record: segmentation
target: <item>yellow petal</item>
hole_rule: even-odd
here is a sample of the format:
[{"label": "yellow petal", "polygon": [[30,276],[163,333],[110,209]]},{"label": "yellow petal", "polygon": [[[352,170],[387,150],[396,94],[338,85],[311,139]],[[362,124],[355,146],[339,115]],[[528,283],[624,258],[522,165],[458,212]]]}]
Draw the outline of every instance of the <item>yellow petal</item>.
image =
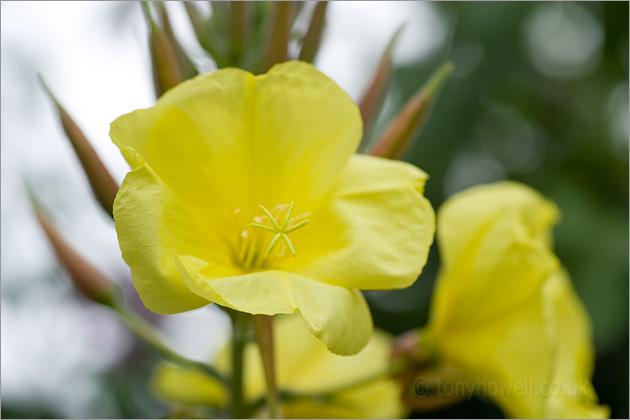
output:
[{"label": "yellow petal", "polygon": [[331,80],[310,65],[299,61],[277,64],[266,74],[257,78],[256,93],[255,148],[250,151],[255,169],[252,189],[252,193],[258,204],[274,205],[294,201],[300,203],[311,212],[316,211],[322,199],[331,191],[337,178],[358,146],[361,137],[362,123],[359,110],[350,97]]},{"label": "yellow petal", "polygon": [[354,407],[349,407],[343,404],[330,402],[325,404],[318,402],[306,400],[299,401],[287,402],[283,403],[282,413],[284,418],[305,419],[347,419],[370,418],[374,418],[377,416],[361,416]]},{"label": "yellow petal", "polygon": [[225,251],[220,248],[221,243],[204,241],[211,231],[205,220],[201,220],[185,206],[138,156],[138,166],[125,177],[114,203],[114,217],[123,258],[131,268],[134,285],[145,305],[154,312],[162,314],[172,314],[197,308],[206,305],[208,301],[192,293],[181,279],[175,264],[175,255],[184,253],[224,255]]},{"label": "yellow petal", "polygon": [[[482,323],[473,328],[466,326],[439,331],[434,339],[438,346],[440,354],[444,361],[459,372],[465,381],[477,387],[477,392],[493,400],[511,418],[536,418],[542,415],[545,403],[544,393],[553,364],[553,347],[545,327],[542,299],[539,295],[513,309]],[[478,307],[482,307],[487,303],[476,301]]]},{"label": "yellow petal", "polygon": [[[169,172],[178,171],[180,177],[204,187],[196,193],[231,204],[228,210],[241,209],[249,218],[255,214],[259,204],[272,208],[276,205],[296,201],[313,211],[321,200],[330,190],[360,141],[362,124],[358,108],[336,84],[309,64],[298,62],[286,62],[273,67],[267,74],[256,76],[238,69],[225,69],[196,77],[167,92],[152,109],[134,112],[114,122],[111,135],[119,146],[129,146],[145,157],[152,167],[159,166]],[[183,115],[178,121],[170,120],[156,130],[155,123],[164,108],[174,109],[185,115],[198,131],[191,136],[192,129],[178,134]],[[188,155],[192,160],[172,159],[170,151],[175,151],[175,156]],[[190,147],[176,152],[182,144]]]},{"label": "yellow petal", "polygon": [[339,394],[329,402],[319,402],[304,400],[300,400],[283,403],[283,415],[287,418],[310,418],[329,419],[352,418],[405,418],[408,413],[400,401],[400,388],[392,379],[381,379]]},{"label": "yellow petal", "polygon": [[280,268],[328,283],[351,288],[368,289],[391,289],[408,287],[416,280],[425,263],[435,230],[435,218],[433,209],[427,199],[422,195],[427,175],[413,165],[374,157],[356,155],[352,158],[348,166],[341,176],[330,206],[318,214],[312,214],[310,225],[295,236],[294,246],[301,251],[298,259],[283,261]]},{"label": "yellow petal", "polygon": [[544,416],[545,418],[554,419],[603,419],[610,418],[610,407],[603,405],[598,405],[590,401],[581,401],[578,399],[570,397],[558,397],[549,400]]},{"label": "yellow petal", "polygon": [[372,332],[372,321],[370,311],[361,293],[356,290],[326,284],[292,273],[275,270],[266,271],[231,277],[216,278],[216,266],[191,256],[181,255],[177,257],[177,264],[182,277],[192,291],[202,297],[239,311],[255,314],[273,315],[282,313],[289,314],[299,310],[306,326],[314,335],[327,345],[330,351],[339,354],[354,354],[364,347]]},{"label": "yellow petal", "polygon": [[438,279],[431,311],[431,319],[426,332],[437,347],[445,364],[458,371],[467,382],[476,386],[476,392],[487,396],[496,402],[508,416],[520,418],[595,416],[606,414],[606,408],[597,406],[590,379],[593,360],[588,319],[566,276],[559,271],[559,264],[551,249],[551,225],[558,217],[556,208],[532,189],[513,182],[506,182],[471,189],[450,199],[438,212],[438,237],[443,267]]},{"label": "yellow petal", "polygon": [[[389,359],[391,336],[381,331],[375,331],[369,342],[361,352],[352,356],[341,356],[330,353],[323,344],[311,335],[297,316],[278,318],[274,323],[275,327],[274,336],[275,340],[278,382],[280,388],[301,393],[318,393],[349,385],[385,372],[389,366]],[[299,400],[283,403],[283,415],[288,418],[394,418],[403,415],[405,411],[399,398],[400,388],[392,379],[386,377],[337,393],[332,401],[319,401]],[[248,397],[255,398],[265,394],[265,385],[259,351],[253,344],[246,349],[246,372],[245,381]]]},{"label": "yellow petal", "polygon": [[[182,110],[158,101],[158,105],[149,109],[136,111],[120,117],[112,123],[110,134],[114,142],[121,150],[125,158],[133,169],[143,165],[148,166],[162,183],[198,217],[214,223],[216,230],[208,239],[214,239],[221,235],[221,240],[233,241],[232,232],[226,232],[222,227],[233,227],[233,214],[246,183],[238,169],[232,171],[216,149],[217,145],[205,139],[196,121]],[[219,135],[231,138],[243,136],[242,123],[232,124],[223,124],[216,126],[225,129]],[[217,109],[215,102],[208,100],[208,113],[218,120],[227,120],[229,111]],[[129,196],[128,200],[140,201],[143,197]]]},{"label": "yellow petal", "polygon": [[[379,330],[374,331],[367,345],[357,354],[350,356],[337,355],[327,351],[326,346],[310,334],[297,317],[281,317],[275,324],[277,356],[279,361],[278,370],[278,377],[281,385],[295,391],[308,393],[315,392],[323,392],[333,388],[345,386],[361,380],[387,371],[389,364],[390,344],[393,338],[388,334]],[[296,343],[298,347],[292,346],[288,343]],[[296,354],[299,349],[300,353]]]},{"label": "yellow petal", "polygon": [[275,66],[268,74],[256,76],[238,69],[225,69],[196,77],[167,92],[153,108],[136,111],[121,117],[112,123],[110,134],[133,169],[145,161],[166,186],[194,212],[214,222],[215,231],[205,239],[212,241],[223,241],[234,246],[241,232],[235,224],[234,211],[239,210],[245,225],[260,212],[258,206],[263,205],[269,208],[294,201],[306,211],[314,212],[330,191],[358,144],[361,134],[361,120],[357,106],[336,84],[309,64],[298,62],[289,62]]},{"label": "yellow petal", "polygon": [[[385,332],[375,331],[365,348],[355,356],[341,356],[330,353],[324,344],[312,336],[298,315],[274,318],[274,337],[276,352],[276,366],[279,389],[301,393],[322,393],[375,377],[389,368],[389,356],[392,337]],[[407,413],[400,399],[401,390],[399,384],[389,377],[383,377],[335,393],[333,399],[319,400],[300,398],[283,402],[283,414],[285,418],[403,418]],[[219,384],[200,373],[187,369],[164,364],[157,369],[154,375],[154,387],[161,396],[175,402],[187,404],[208,404],[221,407],[225,405],[225,390]],[[246,398],[250,402],[265,395],[266,391],[265,380],[259,350],[254,342],[246,345],[244,353],[244,390]],[[220,370],[229,376],[230,344],[220,352],[215,365]]]},{"label": "yellow petal", "polygon": [[349,391],[346,391],[338,396],[339,405],[350,408],[356,412],[358,418],[407,418],[408,410],[404,408],[400,398],[402,391],[398,383],[390,378],[385,378],[370,383],[364,386],[357,387]]},{"label": "yellow petal", "polygon": [[470,189],[449,199],[438,212],[438,241],[442,266],[431,308],[433,328],[437,330],[452,328],[469,329],[496,317],[529,300],[538,293],[544,281],[560,265],[556,257],[549,249],[551,224],[558,218],[556,207],[529,187],[513,182],[504,182]]},{"label": "yellow petal", "polygon": [[428,329],[445,360],[463,375],[468,382],[480,386],[479,392],[491,398],[510,416],[523,417],[537,417],[542,413],[544,405],[543,387],[548,383],[554,354],[543,313],[542,287],[551,272],[558,268],[558,261],[549,249],[550,225],[556,218],[555,207],[532,189],[513,182],[505,182],[470,189],[449,199],[438,212],[438,242],[442,265],[431,307],[431,318]]},{"label": "yellow petal", "polygon": [[[238,69],[225,69],[184,82],[162,96],[155,107],[126,115],[112,123],[111,136],[133,168],[116,202],[116,220],[123,256],[131,267],[137,289],[148,307],[158,313],[172,313],[195,308],[209,301],[250,313],[271,314],[300,312],[309,330],[338,354],[356,353],[367,341],[372,328],[368,307],[357,288],[381,289],[406,287],[414,282],[425,262],[434,229],[433,211],[422,195],[426,174],[409,165],[370,158],[355,158],[348,164],[361,136],[361,118],[356,104],[333,82],[307,63],[291,62],[277,65],[268,73],[257,77]],[[242,255],[262,255],[265,231],[249,236],[248,228],[262,205],[269,209],[295,202],[296,214],[312,212],[311,224],[291,234],[300,255],[267,264],[246,262]]]},{"label": "yellow petal", "polygon": [[576,294],[565,271],[559,269],[546,283],[543,291],[546,305],[546,315],[551,327],[551,333],[555,346],[555,360],[551,388],[544,417],[553,418],[602,418],[611,415],[607,406],[597,406],[597,396],[590,381],[594,366],[594,352],[590,320],[586,311]]},{"label": "yellow petal", "polygon": [[470,242],[480,235],[485,227],[495,219],[511,217],[523,227],[524,233],[533,239],[541,241],[549,249],[551,245],[551,233],[550,229],[559,219],[559,212],[556,206],[533,189],[523,184],[512,181],[505,181],[470,188],[453,196],[440,208],[438,216],[438,232],[440,241],[447,243],[448,247],[441,252],[444,260],[443,264],[450,267],[458,260]]},{"label": "yellow petal", "polygon": [[[173,254],[192,255],[214,265],[220,272],[219,277],[241,274],[235,255],[238,251],[237,242],[243,228],[260,212],[258,205],[272,206],[297,201],[297,207],[313,212],[322,205],[360,140],[361,124],[358,108],[337,85],[310,65],[298,61],[277,65],[268,74],[256,77],[239,69],[226,69],[198,77],[171,90],[151,109],[137,111],[119,118],[112,125],[110,135],[134,170],[127,178],[117,201],[117,223],[123,255],[130,266],[140,294],[149,307],[159,313],[171,313],[199,307],[203,303],[195,293],[185,291],[174,269]],[[165,226],[166,219],[179,221]],[[239,210],[240,224],[234,214]],[[186,249],[185,244],[188,240],[193,244]]]},{"label": "yellow petal", "polygon": [[194,369],[189,369],[168,364],[160,364],[153,374],[152,380],[154,389],[162,397],[173,402],[196,405],[208,405],[221,408],[225,406],[228,401],[228,396],[224,385],[216,379]]},{"label": "yellow petal", "polygon": [[558,270],[547,279],[539,294],[530,301],[472,330],[450,331],[439,336],[439,344],[442,355],[472,383],[478,385],[478,392],[494,400],[508,416],[516,418],[600,418],[609,416],[609,407],[597,405],[597,397],[590,381],[594,359],[588,316],[573,289],[567,276],[562,270]]}]

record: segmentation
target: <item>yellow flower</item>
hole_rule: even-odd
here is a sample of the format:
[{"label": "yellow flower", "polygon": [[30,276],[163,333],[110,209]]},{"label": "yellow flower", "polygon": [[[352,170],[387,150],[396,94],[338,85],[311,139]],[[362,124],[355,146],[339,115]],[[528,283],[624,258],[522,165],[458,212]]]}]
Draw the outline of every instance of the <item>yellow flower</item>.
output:
[{"label": "yellow flower", "polygon": [[413,284],[424,265],[434,231],[434,212],[422,194],[427,175],[410,164],[353,154],[361,137],[362,126],[358,106],[333,82],[306,62],[289,62],[275,66],[268,74],[256,76],[238,69],[225,69],[196,77],[168,91],[154,107],[124,115],[112,123],[110,135],[131,166],[114,202],[115,222],[123,257],[131,268],[134,284],[145,305],[155,313],[170,314],[191,310],[213,302],[243,312],[271,315],[299,311],[309,330],[337,354],[354,354],[366,344],[373,328],[369,310],[359,289],[401,289]]},{"label": "yellow flower", "polygon": [[[285,418],[398,418],[407,414],[400,400],[400,386],[393,380],[385,376],[337,392],[325,399],[316,399],[303,396],[325,393],[333,389],[343,388],[370,378],[378,376],[388,370],[391,336],[382,331],[376,330],[365,348],[355,356],[338,356],[327,351],[325,345],[313,337],[303,325],[298,316],[276,319],[275,344],[277,351],[277,374],[280,389],[303,395],[290,400],[284,400],[282,410]],[[221,409],[229,405],[229,397],[224,387],[216,380],[194,370],[163,364],[155,372],[153,382],[155,389],[161,396],[175,404],[186,407],[197,406],[211,406]],[[246,399],[251,402],[265,395],[265,380],[259,351],[253,343],[249,343],[245,350],[244,371],[244,389]],[[227,375],[230,358],[228,344],[220,354],[217,361],[217,368]],[[261,412],[252,414],[265,415]]]},{"label": "yellow flower", "polygon": [[452,198],[438,211],[438,237],[442,266],[432,304],[429,324],[421,333],[421,345],[425,352],[432,348],[440,370],[461,379],[460,387],[447,387],[435,381],[432,385],[442,392],[475,391],[494,400],[507,415],[518,418],[607,417],[609,408],[597,405],[597,397],[590,382],[594,359],[589,319],[566,274],[551,249],[551,227],[559,217],[557,208],[532,189],[514,182],[504,182],[471,189]]}]

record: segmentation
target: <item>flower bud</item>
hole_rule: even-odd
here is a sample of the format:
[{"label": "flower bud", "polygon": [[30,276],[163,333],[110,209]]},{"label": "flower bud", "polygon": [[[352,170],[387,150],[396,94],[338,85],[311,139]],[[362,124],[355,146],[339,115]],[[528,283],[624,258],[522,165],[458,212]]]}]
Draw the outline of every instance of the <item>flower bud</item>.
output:
[{"label": "flower bud", "polygon": [[112,306],[114,298],[118,291],[118,287],[90,264],[75,251],[62,237],[49,219],[40,209],[35,206],[35,213],[39,222],[50,241],[58,258],[67,270],[77,290],[83,295],[91,300],[104,305]]},{"label": "flower bud", "polygon": [[232,63],[240,63],[245,46],[250,24],[247,22],[248,6],[248,2],[240,1],[230,1],[229,24],[229,42],[232,59]]},{"label": "flower bud", "polygon": [[207,34],[204,19],[196,5],[190,1],[185,1],[183,3],[192,27],[199,43],[204,49],[210,52],[211,48],[208,43]]},{"label": "flower bud", "polygon": [[61,123],[66,134],[76,154],[79,159],[94,194],[103,209],[113,218],[113,203],[119,187],[83,133],[78,126],[56,99],[52,92],[46,84],[41,75],[38,75],[41,83],[47,93],[54,103],[59,113]]},{"label": "flower bud", "polygon": [[423,123],[426,119],[439,87],[440,87],[447,76],[452,72],[453,66],[451,62],[446,62],[434,73],[417,94],[410,99],[386,129],[384,133],[369,152],[370,155],[378,156],[393,159],[399,159],[410,146]]},{"label": "flower bud", "polygon": [[194,65],[175,36],[166,7],[163,2],[154,2],[160,15],[160,19],[166,36],[173,48],[178,66],[184,79],[188,79],[196,76],[198,72]]},{"label": "flower bud", "polygon": [[299,57],[300,60],[312,63],[318,52],[325,23],[326,10],[328,5],[328,1],[318,1],[315,6],[309,27],[303,39]]},{"label": "flower bud", "polygon": [[270,69],[273,65],[287,60],[288,54],[288,47],[291,25],[291,12],[292,2],[283,1],[273,3],[274,9],[272,13],[272,18],[269,27],[270,31],[267,35],[267,43],[265,55],[265,70]]},{"label": "flower bud", "polygon": [[159,27],[153,19],[147,2],[142,2],[143,8],[150,27],[149,43],[152,61],[152,66],[156,96],[159,97],[165,92],[183,81],[183,76],[178,64],[174,47],[168,38],[163,29]]},{"label": "flower bud", "polygon": [[391,39],[379,62],[377,69],[369,86],[359,103],[359,105],[364,127],[362,140],[358,150],[362,151],[366,147],[385,97],[391,76],[392,68],[392,52],[399,38],[399,36],[404,26],[401,26],[394,34]]}]

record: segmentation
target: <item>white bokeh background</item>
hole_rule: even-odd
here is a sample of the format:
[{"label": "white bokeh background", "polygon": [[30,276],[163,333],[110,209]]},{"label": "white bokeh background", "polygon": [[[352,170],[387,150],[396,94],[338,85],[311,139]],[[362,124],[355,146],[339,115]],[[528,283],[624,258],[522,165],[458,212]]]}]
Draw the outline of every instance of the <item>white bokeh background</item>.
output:
[{"label": "white bokeh background", "polygon": [[[117,412],[102,393],[102,385],[95,377],[115,364],[129,348],[131,338],[110,311],[77,298],[34,217],[27,193],[27,184],[51,216],[59,230],[82,255],[113,279],[126,285],[130,282],[129,272],[121,258],[112,221],[95,203],[77,160],[58,123],[55,111],[37,81],[36,74],[41,73],[66,109],[80,125],[117,181],[121,181],[129,168],[108,136],[110,122],[126,112],[151,106],[154,101],[147,44],[147,29],[138,2],[1,2],[1,106],[1,257],[2,299],[1,382],[3,403],[27,406],[36,402],[58,415],[68,417],[92,417],[95,411],[106,417],[117,417]],[[397,62],[416,61],[440,48],[449,38],[447,26],[433,4],[413,2],[335,2],[330,4],[328,27],[316,65],[357,100],[391,35],[405,22],[405,28],[394,57]],[[216,308],[208,308],[163,319],[161,325],[177,349],[191,358],[208,359],[226,341],[230,323]],[[202,67],[212,68],[197,45],[180,3],[167,4],[184,47]]]}]

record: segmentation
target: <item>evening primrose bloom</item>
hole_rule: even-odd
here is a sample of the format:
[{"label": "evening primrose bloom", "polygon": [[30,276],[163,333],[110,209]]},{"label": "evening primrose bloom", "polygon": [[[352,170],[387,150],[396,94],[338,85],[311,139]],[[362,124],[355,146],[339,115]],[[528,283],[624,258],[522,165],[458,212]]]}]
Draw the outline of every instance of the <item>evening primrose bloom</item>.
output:
[{"label": "evening primrose bloom", "polygon": [[[286,418],[399,418],[406,415],[407,411],[400,400],[400,385],[382,373],[387,371],[389,367],[392,336],[377,329],[362,351],[352,356],[338,356],[327,351],[326,346],[311,335],[297,315],[276,319],[275,346],[278,350],[277,365],[278,384],[282,391],[292,393],[291,397],[282,402],[282,412]],[[158,367],[153,376],[154,389],[176,409],[180,408],[184,413],[200,407],[213,407],[220,410],[228,408],[230,401],[226,387],[216,379],[206,376],[201,372],[168,364],[163,364]],[[245,349],[244,358],[244,389],[246,401],[250,403],[265,396],[265,380],[260,354],[254,343],[249,343]],[[217,369],[229,376],[230,348],[229,344],[220,352],[216,363]],[[253,416],[264,416],[264,412],[252,412]],[[333,388],[339,391],[328,394]]]},{"label": "evening primrose bloom", "polygon": [[[429,323],[420,333],[420,347],[417,353],[433,361],[435,370],[428,373],[425,385],[433,389],[437,398],[467,397],[466,393],[476,392],[490,398],[511,418],[597,418],[609,416],[607,407],[597,406],[597,396],[590,382],[593,369],[594,357],[589,318],[574,290],[568,277],[551,249],[551,228],[560,216],[555,206],[529,187],[513,182],[504,182],[470,189],[453,197],[445,203],[438,213],[438,237],[442,266],[432,303]],[[445,381],[459,384],[448,389],[460,395],[439,395],[446,392]]]},{"label": "evening primrose bloom", "polygon": [[406,288],[414,282],[424,266],[434,231],[434,212],[422,193],[428,175],[410,164],[354,154],[361,137],[362,123],[357,105],[332,81],[306,62],[289,62],[275,66],[265,75],[256,76],[236,68],[222,69],[184,82],[164,94],[154,107],[124,115],[112,123],[110,135],[132,168],[125,178],[114,203],[114,218],[123,257],[130,267],[135,286],[146,307],[159,314],[172,314],[195,309],[211,302],[243,312],[270,315],[299,311],[307,328],[337,354],[355,354],[367,343],[373,329],[370,312],[360,290]]}]

